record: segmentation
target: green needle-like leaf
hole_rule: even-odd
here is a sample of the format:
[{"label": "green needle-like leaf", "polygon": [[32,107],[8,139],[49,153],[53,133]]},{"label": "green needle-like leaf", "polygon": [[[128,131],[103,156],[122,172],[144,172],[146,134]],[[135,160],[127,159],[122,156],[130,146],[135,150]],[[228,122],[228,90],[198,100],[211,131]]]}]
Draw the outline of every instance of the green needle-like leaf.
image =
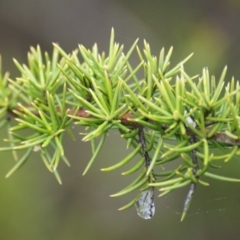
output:
[{"label": "green needle-like leaf", "polygon": [[205,176],[215,179],[223,181],[238,182],[240,182],[240,179],[225,177],[218,175],[207,172],[205,172],[204,175]]},{"label": "green needle-like leaf", "polygon": [[[153,191],[148,192],[149,186],[159,187],[162,196],[190,184],[190,189],[185,201],[181,221],[186,216],[196,185],[208,186],[209,184],[201,179],[205,176],[224,181],[240,182],[240,179],[224,177],[217,174],[209,173],[209,168],[217,168],[213,161],[228,161],[240,155],[240,116],[240,82],[232,78],[229,82],[226,78],[227,67],[224,68],[221,75],[218,79],[205,67],[199,75],[191,76],[185,71],[185,64],[193,54],[188,56],[172,67],[170,62],[173,51],[172,46],[166,54],[163,47],[158,56],[153,55],[150,44],[144,41],[142,50],[137,44],[137,39],[132,45],[128,51],[124,53],[124,46],[115,41],[114,31],[112,28],[108,51],[100,53],[97,43],[90,49],[80,44],[76,50],[69,54],[56,44],[52,54],[42,52],[40,46],[30,48],[27,58],[27,64],[21,64],[14,59],[15,65],[19,72],[19,76],[15,79],[10,79],[8,73],[3,74],[0,58],[0,128],[8,132],[8,139],[3,139],[5,146],[0,147],[0,152],[12,150],[15,161],[19,150],[24,150],[23,154],[6,176],[9,176],[23,165],[30,156],[32,151],[40,155],[44,164],[49,171],[55,175],[57,180],[61,185],[61,180],[57,168],[61,160],[68,166],[71,166],[64,154],[63,134],[65,130],[73,137],[72,123],[79,126],[84,141],[91,141],[92,147],[92,155],[83,173],[85,175],[99,155],[109,130],[119,131],[128,148],[133,148],[125,157],[110,167],[101,170],[109,171],[118,169],[126,164],[130,164],[129,169],[123,171],[122,175],[133,175],[145,164],[144,170],[140,175],[133,179],[131,184],[112,196],[121,196],[138,189],[143,192],[119,210],[128,208],[134,205],[137,200],[139,208],[149,207],[153,210]],[[139,58],[138,62],[133,65],[131,61],[132,55],[135,49]],[[135,160],[137,154],[141,155],[137,162],[129,163]],[[166,165],[168,169],[164,170]]]},{"label": "green needle-like leaf", "polygon": [[137,184],[130,187],[115,194],[109,196],[112,197],[117,197],[125,195],[131,192],[144,185],[148,180],[148,178],[146,177],[144,178],[137,183]]},{"label": "green needle-like leaf", "polygon": [[146,175],[148,176],[153,169],[153,168],[158,157],[162,147],[163,143],[163,139],[161,138],[159,138],[158,144],[157,144],[155,152],[152,159],[149,167],[148,167]]},{"label": "green needle-like leaf", "polygon": [[135,205],[136,202],[139,197],[140,197],[141,193],[136,196],[138,197],[136,197],[130,202],[124,206],[118,209],[120,211],[125,210]]},{"label": "green needle-like leaf", "polygon": [[101,171],[110,171],[115,170],[125,165],[132,159],[137,155],[141,148],[141,145],[138,146],[128,155],[118,163],[110,167],[101,169]]},{"label": "green needle-like leaf", "polygon": [[105,141],[106,135],[107,134],[103,134],[100,139],[99,143],[96,149],[93,148],[93,154],[83,173],[83,175],[85,175],[93,164],[99,153],[102,148],[103,145]]},{"label": "green needle-like leaf", "polygon": [[123,172],[122,175],[127,175],[131,174],[135,172],[141,168],[145,162],[145,158],[142,158],[137,164],[127,171]]},{"label": "green needle-like leaf", "polygon": [[7,178],[9,177],[23,165],[27,160],[31,153],[33,149],[32,147],[29,147],[27,151],[25,153],[21,158],[22,159],[19,159],[13,168],[7,173],[5,177]]}]

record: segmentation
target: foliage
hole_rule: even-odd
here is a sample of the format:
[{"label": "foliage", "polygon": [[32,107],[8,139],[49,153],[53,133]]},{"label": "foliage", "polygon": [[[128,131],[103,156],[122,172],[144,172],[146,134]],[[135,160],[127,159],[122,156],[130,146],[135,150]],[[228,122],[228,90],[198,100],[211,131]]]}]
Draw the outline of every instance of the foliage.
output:
[{"label": "foliage", "polygon": [[[232,79],[229,84],[225,84],[226,66],[218,80],[213,76],[209,76],[208,68],[204,68],[200,76],[189,76],[184,69],[184,64],[190,59],[191,55],[186,58],[174,67],[170,67],[170,58],[172,54],[172,47],[166,54],[163,47],[158,57],[152,55],[149,44],[144,40],[144,49],[140,51],[136,40],[127,53],[123,53],[123,47],[114,41],[114,33],[112,29],[109,47],[109,53],[99,53],[96,43],[90,51],[81,45],[69,55],[59,46],[55,43],[52,58],[48,53],[42,54],[39,46],[32,48],[28,54],[28,65],[20,64],[16,59],[14,62],[21,75],[13,81],[7,74],[0,76],[0,127],[6,127],[8,131],[8,140],[9,146],[0,148],[0,151],[12,151],[17,164],[5,175],[8,177],[23,165],[29,158],[33,151],[38,151],[47,169],[54,174],[61,184],[61,180],[57,171],[58,165],[61,160],[69,165],[62,142],[64,133],[68,132],[72,136],[70,125],[74,123],[85,127],[83,141],[90,141],[92,148],[92,156],[84,171],[85,175],[96,159],[103,145],[109,130],[115,129],[119,130],[121,137],[126,139],[127,147],[132,147],[132,152],[125,157],[115,165],[102,169],[102,171],[112,171],[125,165],[137,156],[140,156],[136,165],[121,174],[127,175],[139,172],[138,177],[128,186],[112,196],[122,196],[137,189],[141,191],[135,199],[120,209],[125,209],[137,203],[142,218],[152,218],[152,213],[145,216],[141,211],[142,197],[149,193],[151,198],[146,204],[147,211],[153,209],[153,188],[160,188],[160,197],[174,190],[190,185],[190,189],[185,201],[182,220],[185,216],[197,183],[208,187],[208,183],[202,180],[203,176],[225,181],[240,181],[236,179],[219,176],[209,172],[211,168],[216,168],[215,161],[228,161],[240,153],[239,149],[240,123],[240,105],[239,82]],[[139,64],[134,68],[130,62],[130,58],[135,50],[139,58]],[[176,161],[176,167],[170,170],[164,170],[164,165],[171,161]],[[18,151],[25,151],[19,159]],[[215,149],[221,150],[217,155]]]}]

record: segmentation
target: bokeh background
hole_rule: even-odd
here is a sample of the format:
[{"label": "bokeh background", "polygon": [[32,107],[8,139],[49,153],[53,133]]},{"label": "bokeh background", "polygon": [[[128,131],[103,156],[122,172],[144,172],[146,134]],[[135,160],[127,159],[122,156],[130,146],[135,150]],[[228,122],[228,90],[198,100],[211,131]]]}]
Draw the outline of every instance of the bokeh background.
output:
[{"label": "bokeh background", "polygon": [[[166,240],[177,239],[191,240],[214,239],[239,239],[240,231],[239,184],[211,181],[208,188],[199,186],[186,219],[181,224],[180,216],[187,189],[182,189],[162,198],[156,198],[156,215],[150,220],[143,220],[138,217],[134,208],[123,212],[117,212],[118,208],[130,201],[132,196],[111,199],[109,195],[123,188],[132,179],[120,175],[121,171],[102,174],[98,169],[111,165],[126,154],[126,147],[117,132],[111,132],[104,148],[90,172],[83,178],[82,173],[90,156],[90,146],[86,143],[82,143],[78,134],[79,129],[75,127],[76,142],[65,138],[66,154],[71,163],[71,169],[62,164],[59,169],[64,183],[61,187],[45,168],[38,155],[34,154],[24,167],[7,180],[4,176],[14,163],[11,153],[0,153],[0,240],[54,240],[97,239],[101,240],[122,239],[162,239]],[[26,62],[26,55],[30,47],[39,44],[43,50],[52,51],[52,42],[58,42],[62,48],[69,52],[76,48],[79,43],[90,49],[96,41],[101,51],[107,51],[111,27],[114,27],[117,41],[123,44],[127,50],[136,38],[140,38],[140,47],[144,38],[151,44],[153,54],[158,55],[160,48],[174,46],[172,62],[176,63],[194,51],[194,56],[186,66],[189,74],[200,74],[203,67],[209,66],[210,73],[219,77],[224,66],[228,65],[227,81],[234,75],[237,80],[240,76],[240,26],[240,2],[236,0],[184,0],[180,1],[142,0],[61,0],[23,0],[19,1],[0,0],[0,53],[3,59],[3,69],[11,72],[11,78],[17,77],[18,73],[12,62],[13,57],[22,62]],[[218,170],[219,174],[240,178],[240,164],[237,158],[228,163],[218,163],[225,168]],[[6,128],[0,132],[0,139],[6,137]]]}]

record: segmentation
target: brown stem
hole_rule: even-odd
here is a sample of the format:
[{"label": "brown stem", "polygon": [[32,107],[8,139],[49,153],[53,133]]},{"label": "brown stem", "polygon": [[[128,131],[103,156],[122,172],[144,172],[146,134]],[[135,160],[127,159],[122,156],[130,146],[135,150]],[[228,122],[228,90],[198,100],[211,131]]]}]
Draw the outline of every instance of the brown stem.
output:
[{"label": "brown stem", "polygon": [[[219,142],[240,146],[240,139],[233,139],[224,133],[219,132],[215,134],[208,140],[213,140]],[[122,116],[122,117],[120,120],[123,125],[128,126],[134,129],[137,128],[142,127],[141,124],[137,123],[138,122],[129,121],[129,119],[133,119],[136,117],[129,112]],[[83,109],[79,109],[76,113],[74,109],[68,109],[68,113],[69,115],[73,115],[86,118],[91,118],[92,116]],[[8,118],[14,117],[18,116],[13,112],[13,109],[9,109],[8,112]],[[189,136],[196,136],[197,139],[197,137],[189,128],[188,130]],[[21,112],[23,112],[21,108],[22,107],[18,107],[14,110]],[[163,129],[167,129],[168,127],[167,125],[163,125],[162,127]],[[38,115],[38,112],[33,113],[37,115]],[[60,112],[60,109],[57,110]],[[155,123],[153,122],[152,122],[153,124]]]}]

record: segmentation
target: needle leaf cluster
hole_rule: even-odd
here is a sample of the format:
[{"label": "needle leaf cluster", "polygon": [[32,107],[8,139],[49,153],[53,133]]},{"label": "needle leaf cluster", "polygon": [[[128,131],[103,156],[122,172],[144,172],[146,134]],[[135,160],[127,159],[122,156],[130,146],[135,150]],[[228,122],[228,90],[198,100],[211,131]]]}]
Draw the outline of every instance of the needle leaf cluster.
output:
[{"label": "needle leaf cluster", "polygon": [[[63,139],[65,133],[73,136],[71,125],[76,124],[84,127],[83,140],[91,143],[92,156],[82,174],[86,174],[97,158],[111,129],[117,129],[121,137],[125,139],[127,148],[133,149],[127,155],[116,164],[100,169],[104,171],[113,171],[126,165],[134,159],[138,158],[138,162],[122,173],[123,176],[137,173],[137,177],[129,186],[110,196],[117,197],[138,190],[139,194],[128,204],[120,209],[125,209],[134,205],[142,191],[153,187],[159,189],[161,196],[186,186],[191,186],[185,201],[182,220],[186,214],[193,193],[197,184],[205,186],[209,185],[205,178],[211,178],[224,181],[240,182],[240,179],[221,176],[210,171],[218,168],[216,162],[227,162],[240,154],[239,146],[240,142],[240,83],[233,78],[227,83],[225,79],[227,68],[224,68],[219,79],[211,75],[206,67],[199,76],[190,76],[184,69],[185,63],[191,58],[192,54],[185,58],[173,67],[169,63],[174,48],[170,48],[166,53],[163,47],[158,56],[154,56],[151,52],[150,46],[145,40],[143,49],[138,48],[137,39],[128,51],[124,53],[124,46],[115,42],[113,29],[110,40],[108,53],[100,53],[96,43],[91,50],[81,45],[71,53],[66,53],[59,45],[54,44],[52,56],[42,52],[39,46],[30,49],[27,65],[21,64],[14,59],[15,64],[21,75],[15,79],[11,79],[8,73],[3,74],[0,66],[0,127],[6,129],[8,133],[8,138],[3,140],[9,145],[0,147],[0,152],[7,151],[12,151],[15,164],[5,177],[8,177],[22,166],[30,157],[34,151],[39,153],[43,162],[49,171],[54,174],[60,184],[62,180],[57,170],[60,160],[70,167],[69,162],[64,152]],[[133,66],[130,59],[133,54],[137,54],[140,63]],[[140,131],[144,133],[144,145],[139,137]],[[169,167],[168,163],[173,161],[177,163]]]}]

